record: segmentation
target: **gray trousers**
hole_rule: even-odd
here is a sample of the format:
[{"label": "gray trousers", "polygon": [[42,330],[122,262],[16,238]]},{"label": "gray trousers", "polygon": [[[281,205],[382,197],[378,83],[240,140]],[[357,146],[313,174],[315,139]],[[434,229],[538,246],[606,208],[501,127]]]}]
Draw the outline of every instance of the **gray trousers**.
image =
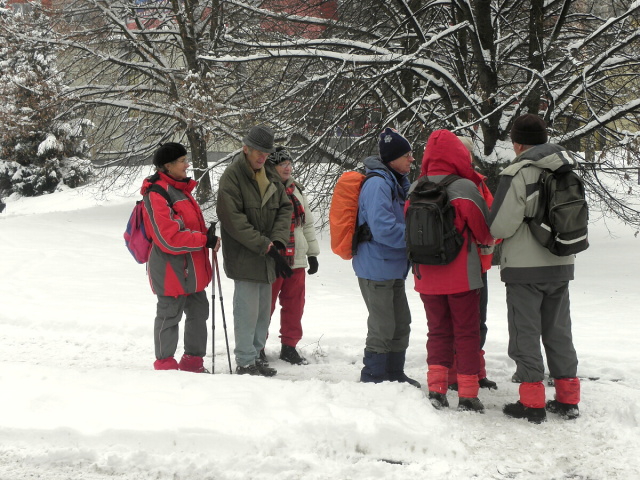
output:
[{"label": "gray trousers", "polygon": [[367,322],[367,333],[365,350],[376,353],[402,352],[406,350],[409,343],[411,316],[405,289],[405,281],[401,279],[378,281],[358,278],[359,286],[369,314]]},{"label": "gray trousers", "polygon": [[155,354],[157,359],[162,359],[174,356],[177,348],[179,333],[179,323],[184,312],[186,314],[184,330],[184,354],[203,357],[206,355],[207,335],[207,321],[209,317],[209,303],[205,290],[188,295],[183,295],[176,297],[158,295],[157,312],[155,320],[154,331]]},{"label": "gray trousers", "polygon": [[235,345],[234,353],[237,366],[245,367],[254,363],[260,352],[265,346],[269,327],[271,312],[271,298],[272,288],[270,284],[235,280],[233,303]]},{"label": "gray trousers", "polygon": [[516,375],[524,382],[538,382],[544,380],[544,364],[540,344],[541,339],[544,347],[550,375],[554,378],[576,378],[578,361],[572,338],[568,282],[561,282],[538,284],[506,284],[506,297],[507,301],[509,338],[508,354],[517,364]]}]

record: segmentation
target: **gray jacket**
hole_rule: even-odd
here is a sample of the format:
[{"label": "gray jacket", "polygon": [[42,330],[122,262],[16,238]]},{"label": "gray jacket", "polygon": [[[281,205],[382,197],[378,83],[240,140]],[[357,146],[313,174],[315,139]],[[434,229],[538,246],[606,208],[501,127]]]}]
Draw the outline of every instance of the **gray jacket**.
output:
[{"label": "gray jacket", "polygon": [[501,250],[500,264],[501,280],[506,283],[546,283],[572,280],[574,276],[574,256],[556,256],[544,247],[533,237],[524,218],[535,216],[538,200],[538,179],[543,168],[555,170],[564,165],[577,163],[571,152],[558,145],[548,143],[534,146],[522,153],[507,167],[500,173],[501,177],[491,210],[489,221],[490,231],[494,238],[504,238]]}]

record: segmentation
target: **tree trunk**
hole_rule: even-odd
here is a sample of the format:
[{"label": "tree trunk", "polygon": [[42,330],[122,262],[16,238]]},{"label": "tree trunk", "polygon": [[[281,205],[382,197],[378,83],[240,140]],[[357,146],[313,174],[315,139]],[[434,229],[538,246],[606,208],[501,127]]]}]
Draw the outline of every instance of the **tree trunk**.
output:
[{"label": "tree trunk", "polygon": [[196,191],[196,199],[201,206],[205,203],[212,197],[212,186],[208,170],[207,155],[207,147],[203,133],[199,127],[187,127],[186,134],[189,141],[194,178],[199,182]]}]

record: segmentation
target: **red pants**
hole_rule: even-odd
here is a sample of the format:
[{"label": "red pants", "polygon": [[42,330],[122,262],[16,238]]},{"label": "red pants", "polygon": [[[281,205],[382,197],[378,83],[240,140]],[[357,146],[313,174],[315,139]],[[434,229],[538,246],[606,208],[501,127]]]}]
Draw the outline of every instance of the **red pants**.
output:
[{"label": "red pants", "polygon": [[458,374],[466,375],[477,375],[480,370],[479,352],[480,348],[479,317],[479,289],[455,294],[443,295],[430,295],[420,294],[426,313],[428,325],[427,360],[427,365],[441,365],[451,369],[456,350]]},{"label": "red pants", "polygon": [[275,309],[276,301],[279,297],[279,302],[281,307],[280,314],[280,333],[281,343],[288,346],[295,347],[302,337],[303,333],[301,323],[301,319],[303,314],[305,301],[305,281],[306,275],[305,268],[293,269],[293,275],[289,278],[277,278],[272,285],[272,293],[271,312],[272,316]]}]

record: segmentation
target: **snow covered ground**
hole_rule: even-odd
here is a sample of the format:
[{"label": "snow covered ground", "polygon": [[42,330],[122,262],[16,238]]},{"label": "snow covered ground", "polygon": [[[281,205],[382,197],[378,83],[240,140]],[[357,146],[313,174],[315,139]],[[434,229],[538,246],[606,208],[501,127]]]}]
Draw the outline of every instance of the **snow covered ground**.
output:
[{"label": "snow covered ground", "polygon": [[[580,358],[579,375],[584,377],[580,419],[570,423],[551,416],[546,424],[536,425],[503,417],[501,405],[517,399],[518,386],[509,382],[515,367],[507,355],[506,306],[497,267],[490,271],[489,339],[485,347],[489,377],[499,383],[499,391],[479,393],[487,409],[484,415],[457,412],[455,395],[449,394],[453,409],[437,412],[425,398],[426,391],[395,383],[372,385],[358,383],[366,325],[366,312],[350,264],[331,254],[327,232],[322,235],[319,274],[309,277],[302,350],[311,365],[294,367],[277,359],[279,348],[277,319],[273,322],[266,351],[279,375],[268,379],[228,374],[219,298],[216,291],[216,375],[153,371],[152,331],[155,303],[142,266],[136,264],[124,247],[122,233],[136,196],[137,185],[97,201],[92,188],[69,190],[37,198],[9,199],[0,220],[0,243],[3,247],[0,282],[0,342],[3,360],[0,369],[0,479],[162,479],[185,480],[216,479],[510,479],[640,479],[640,413],[639,238],[620,224],[598,221],[591,227],[591,248],[578,256],[577,278],[571,286],[575,344]],[[413,331],[407,357],[407,373],[425,384],[426,319],[410,279],[408,287],[413,316]],[[230,342],[233,349],[232,284],[222,273],[222,290]]]}]

